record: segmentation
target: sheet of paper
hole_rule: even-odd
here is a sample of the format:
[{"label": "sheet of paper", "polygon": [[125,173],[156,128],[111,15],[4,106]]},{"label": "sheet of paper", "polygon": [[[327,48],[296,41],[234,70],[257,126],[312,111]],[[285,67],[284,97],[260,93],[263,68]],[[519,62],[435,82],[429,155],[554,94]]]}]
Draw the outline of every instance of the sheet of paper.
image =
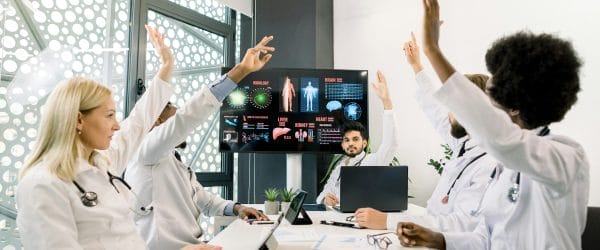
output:
[{"label": "sheet of paper", "polygon": [[285,242],[308,241],[315,241],[319,240],[319,236],[314,228],[295,228],[293,229],[283,228],[279,227],[274,233],[274,235],[278,242]]},{"label": "sheet of paper", "polygon": [[345,235],[327,234],[329,235],[324,235],[313,245],[312,249],[317,250],[337,250],[342,249],[346,250],[359,249],[371,249],[367,242],[366,237],[351,236]]}]

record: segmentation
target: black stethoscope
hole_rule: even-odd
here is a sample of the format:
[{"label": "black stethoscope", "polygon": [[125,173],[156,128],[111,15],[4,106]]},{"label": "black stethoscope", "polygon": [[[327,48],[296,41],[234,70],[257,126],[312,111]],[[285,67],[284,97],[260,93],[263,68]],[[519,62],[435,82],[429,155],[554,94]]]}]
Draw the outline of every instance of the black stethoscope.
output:
[{"label": "black stethoscope", "polygon": [[[459,173],[453,182],[446,195],[443,197],[441,202],[444,204],[447,204],[449,200],[449,196],[453,188],[458,180],[462,175],[465,170],[473,163],[488,153],[485,152],[477,156],[467,163]],[[467,151],[469,151],[465,149],[466,144],[469,139],[468,139],[464,141],[462,146],[459,152],[458,157],[460,157]]]},{"label": "black stethoscope", "polygon": [[[363,156],[359,161],[352,165],[353,167],[360,166],[362,162],[367,155],[367,154],[365,151]],[[341,175],[339,175],[336,182],[336,186],[339,186],[340,181],[341,177]],[[340,160],[342,159],[341,157]]]},{"label": "black stethoscope", "polygon": [[[514,182],[511,188],[509,188],[507,197],[510,202],[512,203],[516,203],[520,195],[520,172],[517,172],[517,174]],[[494,168],[494,169],[487,184],[483,195],[476,209],[471,211],[470,213],[472,216],[476,216],[481,213],[481,209],[483,198],[487,192],[489,186],[496,176],[497,170],[497,168]],[[549,134],[550,133],[550,129],[546,126],[536,135],[541,136],[545,136]]]},{"label": "black stethoscope", "polygon": [[[98,197],[96,192],[90,191],[85,191],[76,181],[72,181],[73,183],[82,194],[80,198],[83,205],[87,207],[94,207],[98,205]],[[114,183],[115,180],[119,181],[123,185],[132,193],[135,198],[139,201],[137,196],[131,189],[130,185],[123,179],[114,175],[107,171],[107,174],[109,178],[109,182],[115,189],[119,194],[120,192],[117,187]],[[147,215],[153,210],[153,206],[149,205],[147,206],[143,206],[139,209],[141,213],[130,208],[133,212],[139,215]]]}]

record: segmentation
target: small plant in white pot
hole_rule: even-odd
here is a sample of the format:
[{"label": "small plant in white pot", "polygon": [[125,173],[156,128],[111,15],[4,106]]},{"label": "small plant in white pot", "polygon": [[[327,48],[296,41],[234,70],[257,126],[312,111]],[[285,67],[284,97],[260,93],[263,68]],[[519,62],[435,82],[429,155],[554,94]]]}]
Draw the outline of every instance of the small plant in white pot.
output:
[{"label": "small plant in white pot", "polygon": [[265,200],[264,204],[265,210],[265,214],[269,215],[273,215],[278,214],[279,210],[279,205],[277,199],[279,196],[279,190],[276,188],[270,187],[272,188],[267,188],[265,191]]},{"label": "small plant in white pot", "polygon": [[282,199],[281,206],[281,211],[284,213],[286,213],[290,205],[290,203],[294,196],[296,195],[297,191],[293,190],[293,188],[291,188],[287,190],[286,189],[282,189],[281,194]]}]

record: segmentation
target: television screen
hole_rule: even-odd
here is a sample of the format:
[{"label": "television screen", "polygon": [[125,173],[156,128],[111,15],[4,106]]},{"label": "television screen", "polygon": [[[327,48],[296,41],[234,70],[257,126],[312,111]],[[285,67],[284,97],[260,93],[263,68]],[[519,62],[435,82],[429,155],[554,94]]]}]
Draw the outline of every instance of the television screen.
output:
[{"label": "television screen", "polygon": [[[342,152],[340,144],[342,137],[340,133],[342,123],[349,120],[361,122],[368,129],[368,74],[366,70],[283,69],[263,69],[245,77],[223,102],[220,111],[219,151],[224,152],[324,152],[337,153]],[[229,71],[229,68],[222,68],[223,74]]]}]

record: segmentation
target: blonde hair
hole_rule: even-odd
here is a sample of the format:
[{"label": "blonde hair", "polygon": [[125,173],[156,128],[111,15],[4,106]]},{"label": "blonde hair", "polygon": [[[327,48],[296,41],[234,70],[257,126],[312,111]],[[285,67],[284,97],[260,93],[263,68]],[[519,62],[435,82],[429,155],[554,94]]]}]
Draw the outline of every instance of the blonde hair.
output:
[{"label": "blonde hair", "polygon": [[20,178],[23,178],[31,167],[42,161],[49,168],[50,172],[65,181],[74,181],[77,171],[76,161],[81,156],[83,147],[78,135],[77,127],[78,113],[86,114],[102,105],[108,98],[112,98],[111,90],[106,87],[93,80],[87,79],[80,77],[74,77],[61,82],[57,86],[49,96],[47,101],[42,110],[42,116],[34,149],[27,159],[20,172]]},{"label": "blonde hair", "polygon": [[465,78],[466,77],[477,86],[482,90],[485,91],[487,82],[488,81],[490,77],[486,75],[482,74],[465,74]]}]

